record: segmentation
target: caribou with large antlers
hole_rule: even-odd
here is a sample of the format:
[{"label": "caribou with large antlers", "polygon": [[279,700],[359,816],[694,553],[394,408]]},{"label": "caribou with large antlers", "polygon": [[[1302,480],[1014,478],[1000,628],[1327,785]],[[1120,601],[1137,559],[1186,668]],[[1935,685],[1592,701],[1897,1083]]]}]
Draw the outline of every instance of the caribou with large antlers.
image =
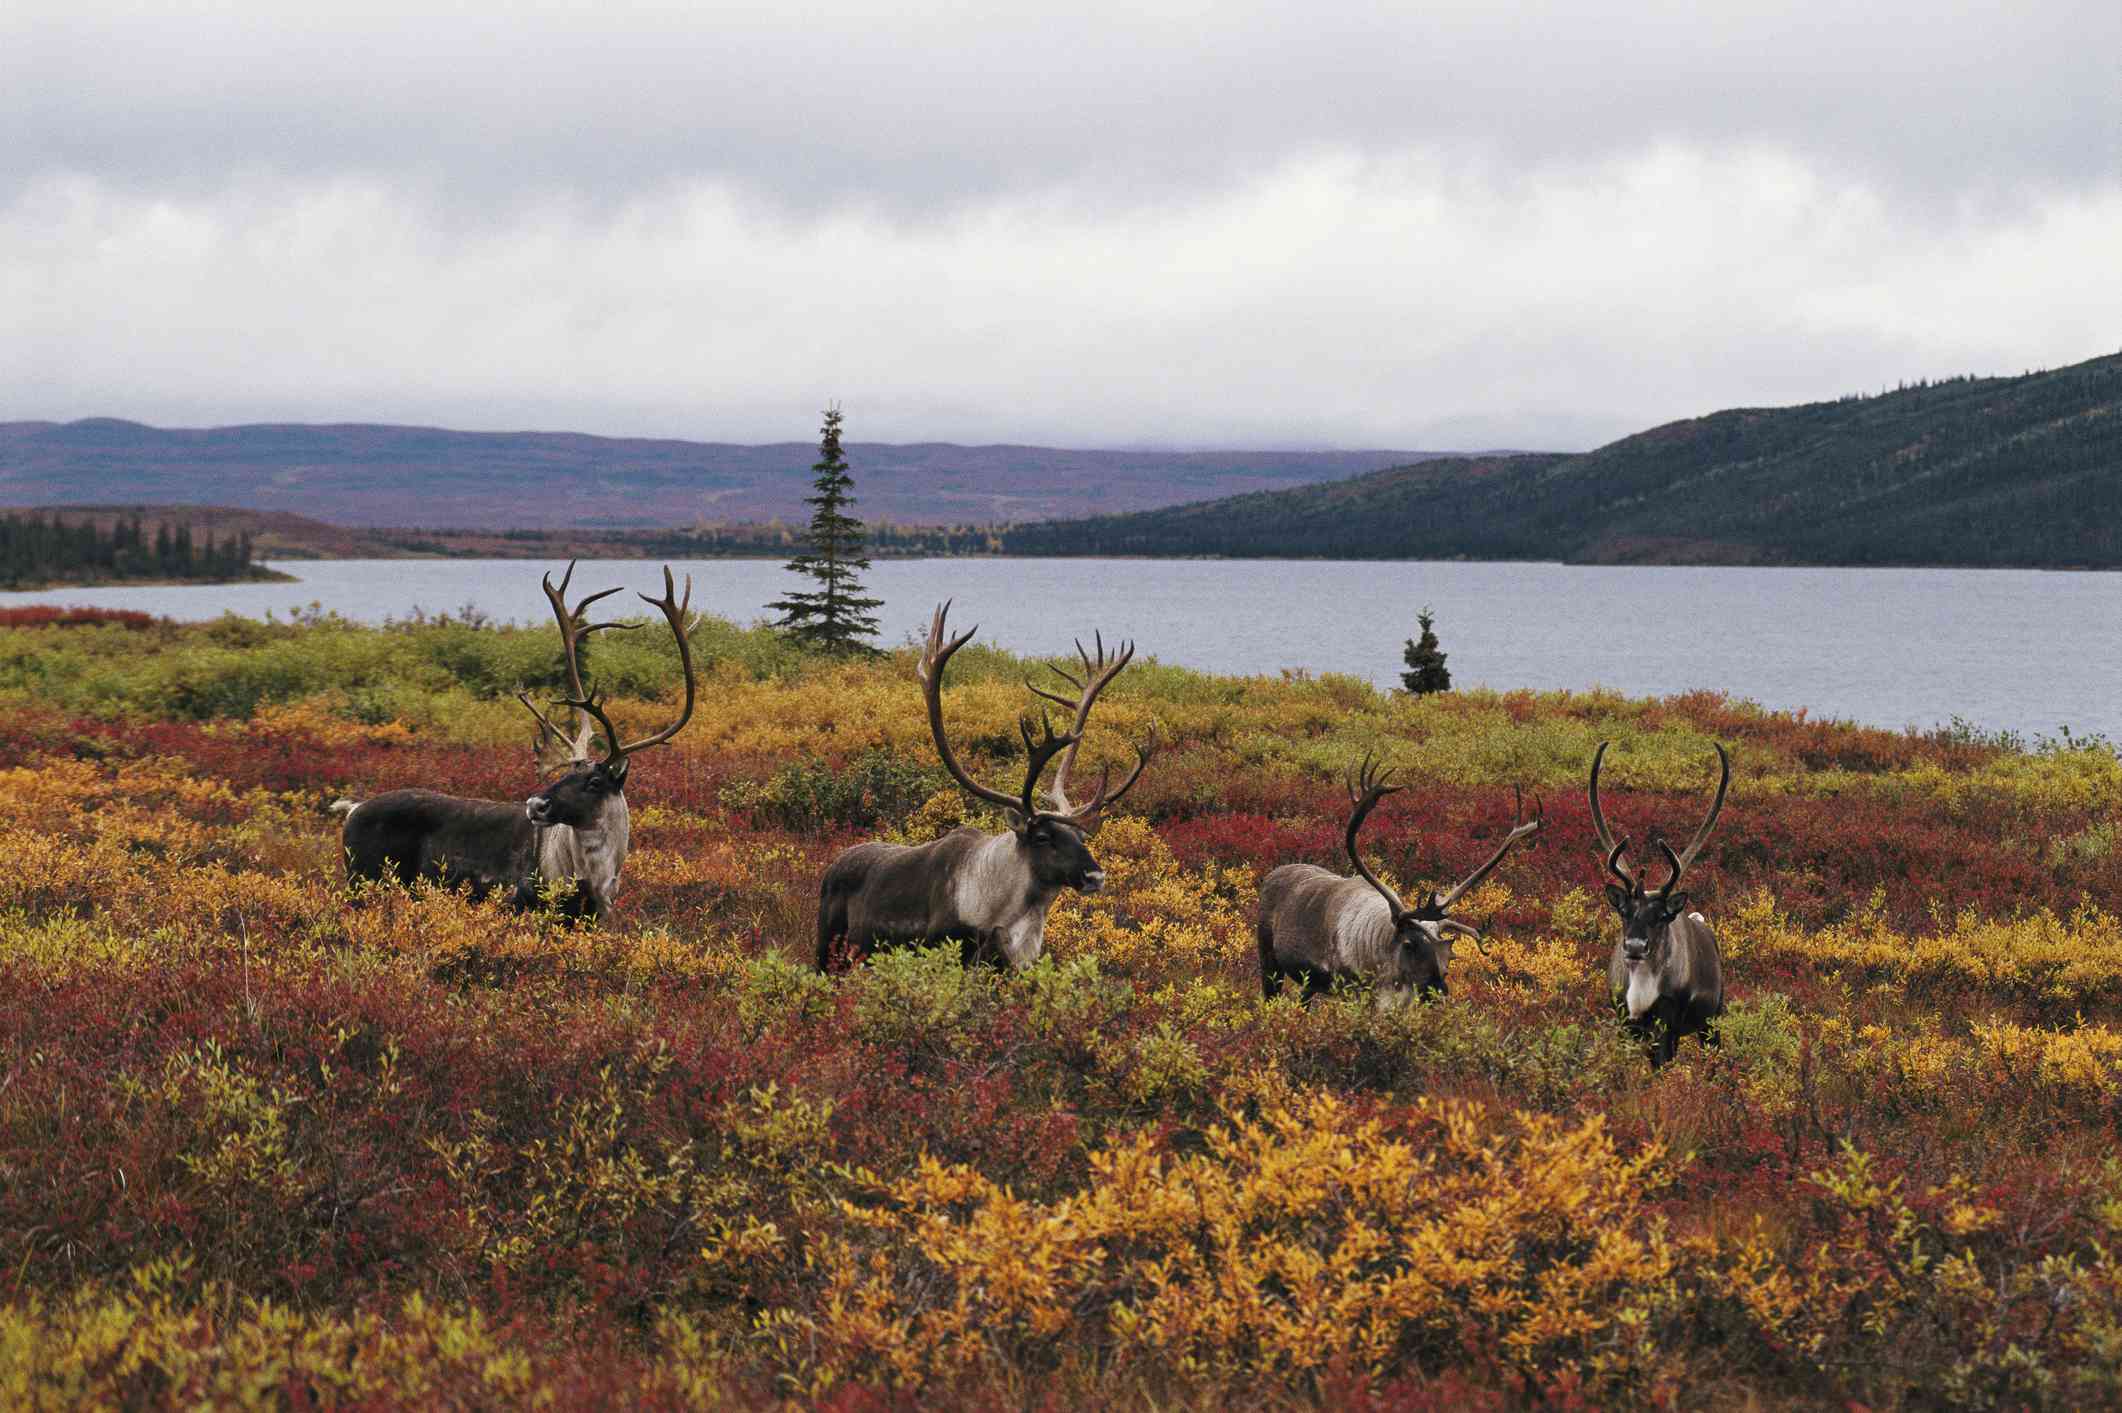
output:
[{"label": "caribou with large antlers", "polygon": [[1487,877],[1517,843],[1538,834],[1543,822],[1537,799],[1535,818],[1522,821],[1522,795],[1514,812],[1513,827],[1485,863],[1443,895],[1431,892],[1427,902],[1412,909],[1362,861],[1358,847],[1359,830],[1380,799],[1405,787],[1389,785],[1390,776],[1366,757],[1359,774],[1347,782],[1353,810],[1346,829],[1346,850],[1357,875],[1348,878],[1312,864],[1285,864],[1270,872],[1261,884],[1257,928],[1263,995],[1272,1000],[1286,979],[1300,981],[1307,1001],[1343,978],[1374,978],[1379,1006],[1398,1006],[1415,994],[1426,996],[1447,993],[1446,973],[1457,936],[1483,939],[1480,929],[1447,915],[1455,904]]},{"label": "caribou with large antlers", "polygon": [[[502,891],[516,907],[536,907],[555,888],[573,890],[559,902],[566,915],[598,917],[613,904],[629,843],[630,821],[625,792],[632,755],[670,740],[688,722],[695,703],[696,679],[690,654],[690,578],[681,601],[666,566],[663,597],[639,596],[662,613],[674,634],[686,684],[683,708],[669,726],[624,744],[594,690],[585,688],[579,654],[591,633],[639,625],[585,620],[587,607],[620,589],[602,590],[569,607],[565,595],[575,567],[572,561],[557,588],[546,574],[542,584],[559,624],[569,694],[555,705],[571,709],[574,729],[566,732],[521,692],[517,696],[538,724],[534,755],[558,776],[520,804],[458,797],[427,790],[402,788],[360,802],[336,801],[350,880],[395,878],[408,885],[417,878],[468,884],[475,900]],[[601,757],[590,757],[601,728]]]},{"label": "caribou with large antlers", "polygon": [[[1100,814],[1132,789],[1155,752],[1154,730],[1126,778],[1114,789],[1107,773],[1088,802],[1078,807],[1069,798],[1068,776],[1097,698],[1132,659],[1132,642],[1109,656],[1098,635],[1094,653],[1077,643],[1082,676],[1053,669],[1074,691],[1069,696],[1026,683],[1035,694],[1074,713],[1068,730],[1057,736],[1043,715],[1038,739],[1027,717],[1019,722],[1027,758],[1023,787],[1015,796],[978,783],[957,760],[944,727],[942,679],[947,662],[977,631],[977,627],[945,639],[948,602],[937,608],[918,668],[931,731],[943,767],[970,797],[1003,810],[1009,828],[995,835],[967,826],[919,847],[875,842],[851,846],[832,861],[821,880],[817,940],[817,966],[828,971],[838,951],[857,954],[881,946],[958,942],[964,963],[989,959],[1020,970],[1033,964],[1043,951],[1046,914],[1062,889],[1097,892],[1105,878],[1086,841]],[[1058,755],[1059,762],[1047,794],[1053,808],[1039,809],[1035,799],[1041,777]]]},{"label": "caribou with large antlers", "polygon": [[1677,853],[1662,838],[1656,841],[1670,868],[1670,875],[1655,892],[1648,890],[1641,873],[1623,864],[1630,840],[1614,838],[1602,812],[1599,793],[1600,771],[1609,742],[1601,742],[1594,756],[1589,783],[1590,812],[1605,865],[1618,881],[1606,884],[1607,896],[1622,920],[1622,935],[1609,960],[1609,985],[1626,1010],[1630,1030],[1653,1042],[1653,1067],[1671,1060],[1683,1036],[1697,1032],[1714,1044],[1711,1024],[1724,1010],[1720,953],[1713,933],[1701,913],[1692,910],[1688,893],[1673,891],[1711,834],[1725,802],[1731,775],[1729,755],[1721,744],[1714,743],[1722,773],[1707,816],[1684,850]]}]

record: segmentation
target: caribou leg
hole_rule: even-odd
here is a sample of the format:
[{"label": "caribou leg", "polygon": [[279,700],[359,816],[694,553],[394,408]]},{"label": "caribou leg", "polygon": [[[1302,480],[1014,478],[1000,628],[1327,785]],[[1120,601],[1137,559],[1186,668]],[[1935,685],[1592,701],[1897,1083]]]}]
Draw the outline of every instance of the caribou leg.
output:
[{"label": "caribou leg", "polygon": [[1275,957],[1272,936],[1272,928],[1264,917],[1256,929],[1258,945],[1263,999],[1272,1001],[1282,990],[1283,975]]},{"label": "caribou leg", "polygon": [[816,966],[821,973],[831,973],[834,944],[845,940],[847,933],[847,905],[845,895],[827,887],[821,888],[816,935]]}]

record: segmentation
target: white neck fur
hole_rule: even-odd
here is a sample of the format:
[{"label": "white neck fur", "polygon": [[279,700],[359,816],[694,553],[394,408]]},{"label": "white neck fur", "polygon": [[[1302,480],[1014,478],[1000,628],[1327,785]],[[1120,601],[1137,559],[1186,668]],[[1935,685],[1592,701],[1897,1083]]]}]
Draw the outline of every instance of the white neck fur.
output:
[{"label": "white neck fur", "polygon": [[630,817],[623,795],[608,801],[595,827],[543,826],[538,833],[538,869],[544,880],[577,879],[587,884],[602,906],[607,907],[615,900],[630,838]]}]

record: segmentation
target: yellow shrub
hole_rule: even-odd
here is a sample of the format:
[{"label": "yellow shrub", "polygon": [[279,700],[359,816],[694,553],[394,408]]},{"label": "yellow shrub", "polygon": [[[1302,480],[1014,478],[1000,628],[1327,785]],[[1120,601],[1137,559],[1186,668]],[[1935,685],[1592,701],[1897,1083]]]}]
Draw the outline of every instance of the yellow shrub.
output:
[{"label": "yellow shrub", "polygon": [[1048,947],[1065,956],[1089,955],[1121,972],[1202,971],[1240,963],[1253,951],[1252,922],[1258,901],[1250,868],[1211,866],[1197,872],[1179,869],[1169,849],[1144,820],[1122,815],[1105,822],[1093,844],[1107,877],[1105,887],[1095,894],[1064,893],[1052,907],[1047,928]]},{"label": "yellow shrub", "polygon": [[1975,1025],[1972,1036],[1982,1062],[2020,1077],[2063,1090],[2076,1090],[2092,1096],[2112,1096],[2122,1091],[2122,1033],[2098,1024],[2082,1024],[2066,1032],[2026,1028],[2002,1020]]},{"label": "yellow shrub", "polygon": [[872,1371],[910,1389],[999,1361],[1028,1366],[1062,1362],[1087,1319],[1102,1326],[1112,1357],[1123,1363],[1151,1360],[1188,1373],[1269,1378],[1319,1371],[1338,1359],[1379,1370],[1414,1346],[1479,1347],[1526,1371],[1574,1369],[1593,1387],[1642,1382],[1655,1372],[1648,1324],[1672,1297],[1673,1249],[1645,1204],[1666,1182],[1664,1157],[1656,1145],[1624,1156],[1596,1116],[1571,1126],[1549,1115],[1495,1115],[1469,1104],[1421,1101],[1415,1134],[1391,1135],[1328,1093],[1299,1091],[1252,1120],[1232,1112],[1197,1155],[1169,1156],[1146,1134],[1116,1140],[1093,1156],[1088,1187],[1048,1203],[1019,1198],[973,1169],[924,1161],[912,1178],[872,1184],[869,1198],[845,1206],[874,1240],[832,1240],[821,1249],[830,1290],[813,1329],[843,1375]]}]

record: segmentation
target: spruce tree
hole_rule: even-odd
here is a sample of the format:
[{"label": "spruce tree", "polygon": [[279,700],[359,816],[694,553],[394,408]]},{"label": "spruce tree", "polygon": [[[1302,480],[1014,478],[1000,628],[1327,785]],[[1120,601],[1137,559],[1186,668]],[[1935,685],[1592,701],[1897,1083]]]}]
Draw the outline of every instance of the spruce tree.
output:
[{"label": "spruce tree", "polygon": [[1419,695],[1450,690],[1450,675],[1444,664],[1447,656],[1440,648],[1438,638],[1433,628],[1433,611],[1426,605],[1418,612],[1419,640],[1407,640],[1403,659],[1410,670],[1402,675],[1402,682],[1408,692]]},{"label": "spruce tree", "polygon": [[882,601],[864,596],[857,574],[870,566],[864,554],[864,526],[845,511],[853,504],[852,481],[840,444],[842,413],[835,407],[824,412],[819,461],[813,464],[815,493],[805,499],[813,508],[804,550],[792,557],[785,568],[816,582],[816,590],[791,592],[767,607],[782,614],[775,626],[804,646],[836,652],[871,651],[867,639],[879,631],[873,611]]}]

